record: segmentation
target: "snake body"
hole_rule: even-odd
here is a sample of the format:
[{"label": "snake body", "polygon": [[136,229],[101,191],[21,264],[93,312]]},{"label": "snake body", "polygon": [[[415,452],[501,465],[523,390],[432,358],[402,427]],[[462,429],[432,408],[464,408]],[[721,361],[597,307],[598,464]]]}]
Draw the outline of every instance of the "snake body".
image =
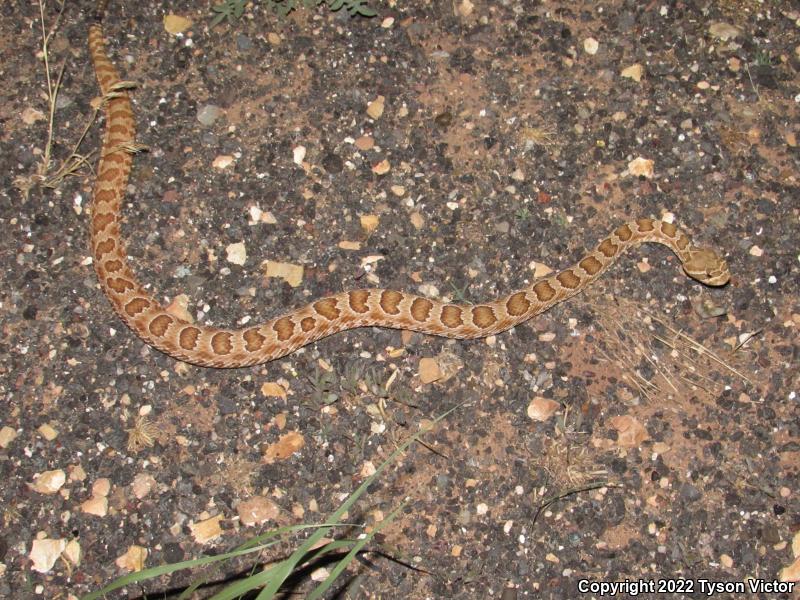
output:
[{"label": "snake body", "polygon": [[632,221],[618,227],[577,263],[509,295],[478,305],[452,304],[409,293],[386,289],[357,289],[321,298],[307,305],[259,324],[238,329],[218,328],[189,322],[170,313],[138,281],[129,263],[120,233],[121,207],[132,165],[132,146],[135,140],[134,116],[128,93],[119,88],[121,79],[106,52],[100,18],[89,29],[89,47],[96,75],[104,100],[105,129],[91,207],[91,245],[94,267],[102,288],[118,315],[145,342],[174,358],[206,367],[227,368],[251,366],[282,357],[305,345],[343,330],[371,326],[408,330],[459,339],[479,338],[503,331],[522,323],[583,290],[606,271],[624,251],[643,242],[664,244],[678,256],[687,275],[707,285],[724,285],[730,277],[724,260],[711,250],[696,247],[673,223],[645,218]]}]

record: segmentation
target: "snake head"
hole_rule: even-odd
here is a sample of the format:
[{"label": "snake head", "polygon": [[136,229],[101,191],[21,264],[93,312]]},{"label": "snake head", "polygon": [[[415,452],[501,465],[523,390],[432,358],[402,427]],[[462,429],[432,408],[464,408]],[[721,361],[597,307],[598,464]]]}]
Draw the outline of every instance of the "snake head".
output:
[{"label": "snake head", "polygon": [[721,286],[726,284],[730,278],[730,273],[726,261],[720,257],[713,250],[702,248],[695,248],[689,251],[689,259],[683,263],[683,268],[686,274],[696,280],[708,286]]}]

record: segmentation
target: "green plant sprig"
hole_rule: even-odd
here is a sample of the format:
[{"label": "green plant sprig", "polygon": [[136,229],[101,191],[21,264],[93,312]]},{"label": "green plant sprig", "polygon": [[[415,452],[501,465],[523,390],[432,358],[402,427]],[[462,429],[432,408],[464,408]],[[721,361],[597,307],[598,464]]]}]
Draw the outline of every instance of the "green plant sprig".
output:
[{"label": "green plant sprig", "polygon": [[[351,16],[374,17],[378,12],[366,5],[366,0],[265,0],[269,10],[281,17],[285,17],[298,7],[313,8],[325,3],[331,11],[335,12],[343,9]],[[213,6],[212,10],[216,13],[211,22],[210,27],[218,25],[222,20],[226,19],[230,22],[241,17],[249,0],[224,0],[221,4]]]}]

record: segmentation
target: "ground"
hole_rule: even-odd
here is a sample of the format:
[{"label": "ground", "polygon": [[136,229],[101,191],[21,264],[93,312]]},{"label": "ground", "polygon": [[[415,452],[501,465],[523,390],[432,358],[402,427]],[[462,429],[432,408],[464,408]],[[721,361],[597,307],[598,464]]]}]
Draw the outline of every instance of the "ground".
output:
[{"label": "ground", "polygon": [[[283,20],[251,2],[241,19],[209,29],[212,2],[111,2],[105,24],[112,57],[134,89],[139,141],[149,149],[136,156],[124,212],[128,253],[141,279],[158,297],[208,324],[231,325],[268,317],[327,293],[370,285],[406,289],[457,301],[479,302],[519,288],[540,273],[570,265],[620,223],[639,216],[674,220],[698,242],[724,254],[733,276],[724,288],[705,288],[682,275],[677,258],[661,246],[638,247],[585,293],[506,333],[467,343],[376,328],[344,332],[267,365],[230,371],[185,365],[144,345],[115,315],[93,276],[87,232],[92,185],[91,162],[47,188],[42,182],[49,113],[38,4],[14,3],[0,26],[1,161],[0,464],[3,529],[0,535],[0,597],[78,597],[141,564],[152,566],[226,551],[270,527],[322,521],[404,439],[447,409],[457,408],[381,476],[346,519],[373,527],[406,497],[404,510],[350,566],[336,593],[352,598],[567,598],[601,596],[580,590],[578,582],[690,580],[695,590],[675,596],[705,597],[700,581],[796,578],[800,522],[800,429],[798,387],[800,156],[797,148],[800,10],[788,0],[684,2],[369,2],[380,14],[371,20],[320,10],[298,10]],[[97,90],[85,43],[91,2],[68,2],[47,49],[53,83],[64,65],[53,121],[52,174],[62,165],[92,117]],[[163,597],[191,580],[182,572],[111,595]],[[97,119],[78,150],[85,155],[99,147],[102,119]],[[249,562],[207,573],[212,581],[234,576]],[[266,563],[290,552],[289,542],[261,556]],[[45,26],[53,26],[59,5],[47,2]],[[192,20],[176,34],[169,13]],[[255,506],[262,522],[251,524],[245,508]],[[798,597],[797,591],[748,597]]]}]

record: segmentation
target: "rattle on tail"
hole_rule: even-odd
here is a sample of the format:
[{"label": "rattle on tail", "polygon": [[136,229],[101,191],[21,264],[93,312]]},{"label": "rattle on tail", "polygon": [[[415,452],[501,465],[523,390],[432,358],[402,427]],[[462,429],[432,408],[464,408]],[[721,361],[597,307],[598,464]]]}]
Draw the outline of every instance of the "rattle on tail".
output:
[{"label": "rattle on tail", "polygon": [[101,0],[89,32],[89,46],[98,82],[104,97],[105,130],[92,201],[91,244],[95,269],[103,290],[117,313],[128,326],[147,343],[177,359],[206,367],[229,368],[255,365],[282,357],[305,345],[340,331],[367,326],[395,328],[460,339],[478,338],[506,330],[535,316],[583,290],[609,268],[624,251],[643,242],[653,242],[667,246],[678,256],[687,275],[709,286],[725,285],[730,276],[726,262],[711,250],[693,246],[688,237],[670,223],[644,218],[621,225],[576,264],[509,295],[478,305],[450,304],[413,294],[386,289],[359,289],[328,296],[260,324],[234,330],[191,323],[168,312],[137,280],[129,264],[120,232],[121,207],[132,164],[132,149],[135,144],[135,125],[131,103],[118,74],[106,53],[100,21],[108,0]]}]

